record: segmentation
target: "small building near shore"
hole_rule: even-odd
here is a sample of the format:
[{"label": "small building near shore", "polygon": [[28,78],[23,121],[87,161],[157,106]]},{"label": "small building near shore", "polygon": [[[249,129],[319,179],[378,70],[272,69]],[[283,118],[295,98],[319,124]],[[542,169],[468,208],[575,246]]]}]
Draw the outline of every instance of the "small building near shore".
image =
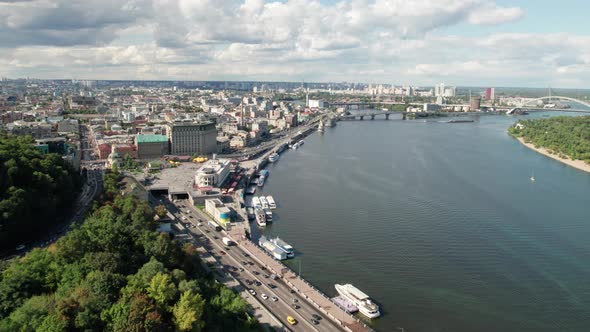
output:
[{"label": "small building near shore", "polygon": [[205,211],[211,215],[222,227],[227,229],[227,224],[231,222],[231,210],[227,207],[225,205],[219,198],[215,198],[213,199],[209,199],[205,200]]}]

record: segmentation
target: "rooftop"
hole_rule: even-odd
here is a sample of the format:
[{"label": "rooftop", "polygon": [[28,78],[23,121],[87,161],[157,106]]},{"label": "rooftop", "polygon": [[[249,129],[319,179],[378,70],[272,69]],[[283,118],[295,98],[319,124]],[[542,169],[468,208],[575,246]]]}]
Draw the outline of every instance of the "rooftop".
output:
[{"label": "rooftop", "polygon": [[138,145],[140,143],[152,143],[167,142],[168,138],[164,135],[150,134],[138,134],[136,137]]}]

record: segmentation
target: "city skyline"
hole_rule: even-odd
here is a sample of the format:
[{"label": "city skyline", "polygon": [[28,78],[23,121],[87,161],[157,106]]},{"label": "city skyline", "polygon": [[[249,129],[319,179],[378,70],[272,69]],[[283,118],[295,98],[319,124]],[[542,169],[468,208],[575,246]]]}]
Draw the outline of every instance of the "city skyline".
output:
[{"label": "city skyline", "polygon": [[508,86],[584,88],[590,75],[590,30],[575,23],[590,5],[572,1],[563,1],[559,13],[546,1],[490,1],[480,0],[412,1],[315,1],[311,0],[277,1],[250,0],[246,1],[162,1],[156,0],[116,1],[0,0],[0,75],[7,77],[63,78],[68,79],[206,80],[299,81],[332,82],[345,81],[406,84],[433,86],[441,82],[459,86]]}]

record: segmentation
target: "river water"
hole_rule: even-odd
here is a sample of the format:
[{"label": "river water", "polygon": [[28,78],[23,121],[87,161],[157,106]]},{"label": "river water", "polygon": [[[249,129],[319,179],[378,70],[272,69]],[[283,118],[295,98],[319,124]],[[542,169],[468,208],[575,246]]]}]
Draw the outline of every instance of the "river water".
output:
[{"label": "river water", "polygon": [[[340,122],[322,134],[313,133],[299,150],[283,152],[280,161],[269,166],[270,176],[262,192],[273,195],[279,206],[275,213],[275,222],[261,232],[268,235],[278,235],[296,248],[298,256],[287,264],[330,296],[335,296],[334,283],[352,283],[372,297],[381,306],[382,316],[369,324],[378,331],[525,331],[590,331],[590,175],[560,163],[528,149],[506,134],[506,129],[519,117],[491,116],[473,117],[474,123],[441,123],[442,119],[423,121],[380,120]],[[538,112],[526,118],[548,116]],[[533,184],[529,178],[533,172],[536,180]]]}]

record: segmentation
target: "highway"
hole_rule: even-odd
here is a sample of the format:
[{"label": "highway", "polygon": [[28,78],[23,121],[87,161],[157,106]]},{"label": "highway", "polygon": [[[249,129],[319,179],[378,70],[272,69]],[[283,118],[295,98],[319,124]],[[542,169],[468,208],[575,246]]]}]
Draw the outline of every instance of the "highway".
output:
[{"label": "highway", "polygon": [[[317,309],[289,287],[280,279],[275,280],[271,279],[268,271],[245,252],[239,246],[233,245],[228,247],[221,241],[225,235],[224,231],[215,231],[207,225],[208,217],[202,212],[188,204],[182,202],[172,203],[163,199],[163,203],[174,216],[186,224],[190,223],[189,229],[195,238],[198,244],[202,246],[224,266],[223,271],[232,275],[244,288],[255,290],[255,296],[249,295],[270,311],[286,326],[293,331],[343,331],[339,326],[321,313]],[[287,316],[291,316],[297,320],[297,325],[290,325],[287,321]],[[320,317],[316,325],[312,323],[313,315]],[[263,299],[262,294],[268,295],[268,299]],[[197,227],[199,220],[202,225]],[[275,302],[272,297],[278,298]]]}]

